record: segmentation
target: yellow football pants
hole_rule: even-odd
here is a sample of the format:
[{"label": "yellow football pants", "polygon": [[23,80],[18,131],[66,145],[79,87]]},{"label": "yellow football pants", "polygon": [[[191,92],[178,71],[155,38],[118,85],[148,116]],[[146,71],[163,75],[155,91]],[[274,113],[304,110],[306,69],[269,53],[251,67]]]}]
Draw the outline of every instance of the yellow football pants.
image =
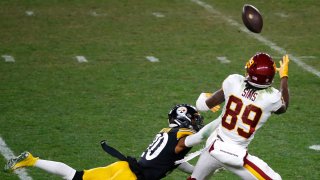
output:
[{"label": "yellow football pants", "polygon": [[119,161],[105,167],[100,167],[87,170],[84,170],[83,180],[137,180],[137,178],[135,174],[130,170],[128,162],[124,161]]}]

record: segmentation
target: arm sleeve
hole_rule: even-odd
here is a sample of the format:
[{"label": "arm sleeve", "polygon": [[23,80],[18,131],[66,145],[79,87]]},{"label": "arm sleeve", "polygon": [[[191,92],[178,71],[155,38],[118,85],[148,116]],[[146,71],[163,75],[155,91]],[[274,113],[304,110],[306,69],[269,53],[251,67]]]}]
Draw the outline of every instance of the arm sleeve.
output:
[{"label": "arm sleeve", "polygon": [[193,172],[194,168],[194,166],[187,162],[183,162],[185,163],[181,163],[178,167],[178,169],[184,172],[191,174]]},{"label": "arm sleeve", "polygon": [[196,107],[198,111],[207,111],[211,109],[207,106],[206,101],[207,98],[206,93],[201,93],[198,98],[196,102]]},{"label": "arm sleeve", "polygon": [[201,143],[202,140],[208,138],[213,131],[217,128],[221,121],[220,118],[218,118],[205,126],[198,132],[197,133],[186,137],[185,142],[185,146],[190,147],[191,147],[200,143]]}]

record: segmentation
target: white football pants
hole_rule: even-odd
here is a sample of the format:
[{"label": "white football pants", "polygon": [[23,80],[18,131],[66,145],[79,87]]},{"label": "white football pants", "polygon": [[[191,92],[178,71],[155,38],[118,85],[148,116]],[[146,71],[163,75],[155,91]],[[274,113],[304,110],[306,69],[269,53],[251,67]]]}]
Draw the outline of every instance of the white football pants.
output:
[{"label": "white football pants", "polygon": [[235,168],[224,164],[217,160],[212,156],[209,154],[209,150],[207,148],[200,156],[197,162],[193,172],[191,176],[191,178],[195,178],[197,180],[203,180],[210,177],[208,176],[212,175],[210,174],[219,168],[223,167],[228,170],[245,180],[254,180],[258,179],[267,180],[281,180],[281,176],[270,168],[267,163],[257,157],[248,154],[244,162],[244,166]]}]

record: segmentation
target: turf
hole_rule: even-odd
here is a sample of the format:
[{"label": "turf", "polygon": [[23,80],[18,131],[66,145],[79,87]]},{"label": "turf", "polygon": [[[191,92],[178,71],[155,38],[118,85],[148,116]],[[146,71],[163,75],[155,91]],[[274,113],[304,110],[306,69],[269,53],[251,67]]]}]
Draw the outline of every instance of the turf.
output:
[{"label": "turf", "polygon": [[[54,0],[42,1],[38,0],[28,1],[7,0],[0,2],[0,55],[12,55],[15,59],[14,64],[0,60],[0,135],[15,154],[28,150],[41,158],[62,161],[80,170],[110,164],[116,160],[105,154],[99,146],[99,141],[105,139],[124,153],[138,157],[160,129],[167,126],[166,120],[168,111],[175,103],[194,103],[199,93],[203,91],[213,91],[220,87],[223,79],[228,75],[234,73],[244,74],[243,68],[246,61],[257,51],[265,51],[278,58],[282,56],[269,47],[230,25],[220,17],[207,11],[202,7],[191,1],[165,0],[123,0],[93,1],[75,0],[70,1]],[[320,179],[319,163],[320,157],[318,151],[310,150],[309,146],[319,143],[320,119],[318,115],[320,103],[317,99],[319,95],[320,79],[291,61],[289,79],[291,99],[287,114],[272,117],[269,121],[257,134],[250,146],[250,153],[259,157],[265,161],[285,179]],[[319,30],[320,2],[315,0],[301,1],[284,0],[271,2],[232,0],[219,1],[207,0],[203,1],[230,18],[241,24],[241,12],[243,4],[250,3],[257,6],[263,14],[264,24],[262,35],[297,57],[314,56],[310,58],[301,58],[302,61],[318,70],[320,69]],[[27,171],[33,179],[59,179],[58,177],[30,167]],[[215,179],[239,179],[228,171],[216,174]],[[175,170],[166,180],[186,179],[187,175]],[[11,180],[18,179],[17,175],[0,172],[0,180]],[[89,63],[78,63],[74,56],[84,55]],[[223,55],[232,62],[223,65],[216,58]],[[161,62],[154,63],[147,61],[145,56],[156,56]],[[207,123],[219,114],[204,113]],[[154,17],[153,12],[164,14],[163,18]],[[34,16],[27,16],[25,11],[34,11]],[[0,164],[5,165],[5,159],[0,155]],[[277,88],[279,80],[277,75],[274,83]]]}]

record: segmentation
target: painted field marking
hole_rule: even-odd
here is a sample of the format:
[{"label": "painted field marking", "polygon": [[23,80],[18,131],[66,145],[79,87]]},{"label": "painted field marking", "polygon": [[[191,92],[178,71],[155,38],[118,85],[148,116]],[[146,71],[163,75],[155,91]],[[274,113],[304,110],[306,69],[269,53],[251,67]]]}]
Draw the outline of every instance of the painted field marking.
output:
[{"label": "painted field marking", "polygon": [[[306,60],[310,59],[314,59],[318,57],[315,56],[298,56],[297,58]],[[275,56],[271,58],[273,58],[273,60],[278,60],[276,59],[280,60],[283,58],[279,56]]]},{"label": "painted field marking", "polygon": [[280,13],[273,13],[276,15],[282,18],[286,18],[290,16],[288,14]]},{"label": "painted field marking", "polygon": [[159,12],[153,12],[152,15],[154,15],[156,17],[161,18],[165,17],[165,15]]},{"label": "painted field marking", "polygon": [[[0,152],[4,157],[7,161],[8,160],[15,157],[14,153],[12,151],[6,144],[4,140],[3,140],[1,136],[0,137]],[[25,170],[25,169],[20,168],[22,169],[15,170],[14,173],[16,173],[21,180],[32,180],[32,179]]]},{"label": "painted field marking", "polygon": [[100,17],[107,16],[107,13],[97,13],[96,11],[92,11],[91,13],[90,11],[90,15],[91,15],[95,17]]},{"label": "painted field marking", "polygon": [[232,62],[226,58],[228,57],[222,56],[221,57],[217,57],[217,58],[220,62],[224,64]]},{"label": "painted field marking", "polygon": [[[236,21],[233,20],[222,14],[210,5],[200,0],[191,0],[191,2],[193,2],[204,8],[210,13],[217,15],[221,18],[227,22],[231,25],[234,26],[242,31],[246,33],[250,36],[256,39],[265,45],[270,47],[270,48],[283,55],[287,54],[287,51],[284,49],[280,47],[273,42],[267,39],[261,35],[260,34],[256,34],[251,32],[241,24],[240,24]],[[318,77],[320,77],[320,71],[319,71],[313,67],[308,65],[302,61],[297,57],[292,55],[293,54],[288,54],[291,61],[295,62],[301,68],[317,76]]]},{"label": "painted field marking", "polygon": [[77,61],[80,63],[87,63],[88,62],[86,58],[83,56],[76,56]]},{"label": "painted field marking", "polygon": [[301,56],[298,58],[303,59],[314,59],[318,57],[314,56]]},{"label": "painted field marking", "polygon": [[159,59],[153,56],[145,56],[147,57],[145,58],[151,62],[159,62]]},{"label": "painted field marking", "polygon": [[320,145],[313,145],[308,148],[318,151],[320,151]]},{"label": "painted field marking", "polygon": [[27,16],[33,16],[34,14],[34,12],[32,11],[27,11],[25,12]]},{"label": "painted field marking", "polygon": [[5,60],[5,62],[15,62],[15,60],[12,56],[8,55],[2,55],[2,56]]}]

